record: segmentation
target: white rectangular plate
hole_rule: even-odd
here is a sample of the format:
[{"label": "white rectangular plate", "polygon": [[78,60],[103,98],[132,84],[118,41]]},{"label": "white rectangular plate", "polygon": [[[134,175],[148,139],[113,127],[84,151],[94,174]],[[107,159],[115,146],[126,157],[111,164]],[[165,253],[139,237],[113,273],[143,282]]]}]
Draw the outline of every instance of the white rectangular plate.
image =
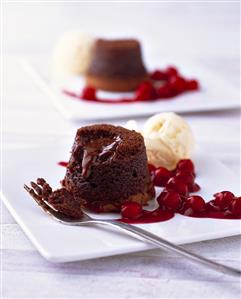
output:
[{"label": "white rectangular plate", "polygon": [[[199,66],[189,62],[181,62],[177,64],[182,74],[189,78],[197,78],[200,82],[201,90],[197,92],[192,92],[186,93],[169,100],[160,100],[152,102],[148,102],[128,104],[114,104],[92,103],[79,100],[63,94],[62,91],[64,89],[75,92],[79,95],[84,85],[84,79],[81,77],[76,77],[70,78],[59,84],[54,83],[48,88],[55,92],[51,98],[56,108],[67,118],[73,120],[89,120],[98,119],[103,120],[107,118],[135,117],[140,116],[147,115],[159,112],[170,111],[181,113],[182,112],[204,111],[230,109],[239,107],[239,90],[234,88],[229,82],[223,80],[215,74]],[[104,98],[115,98],[129,96],[122,93],[115,93],[99,92],[99,95]]]},{"label": "white rectangular plate", "polygon": [[[11,149],[3,151],[3,159],[4,163],[3,168],[3,189],[1,193],[1,197],[11,213],[30,239],[35,245],[41,254],[47,259],[54,262],[63,262],[88,259],[145,250],[153,247],[124,234],[116,230],[104,227],[75,227],[65,226],[58,223],[49,218],[35,203],[23,189],[23,184],[40,177],[44,177],[54,187],[59,186],[59,181],[63,178],[65,171],[63,167],[56,165],[58,161],[69,159],[69,154],[70,146],[66,146],[66,140],[64,145],[58,141],[54,147],[47,147]],[[240,220],[201,219],[181,216],[177,215],[172,219],[165,222],[141,225],[140,226],[169,240],[179,244],[205,240],[240,234]],[[197,170],[197,181],[202,187],[200,194],[209,200],[215,191],[231,190],[236,194],[240,194],[239,184],[232,172],[217,161],[201,153],[197,153],[194,158]],[[104,216],[96,215],[96,217],[106,217],[110,219],[111,215]]]}]

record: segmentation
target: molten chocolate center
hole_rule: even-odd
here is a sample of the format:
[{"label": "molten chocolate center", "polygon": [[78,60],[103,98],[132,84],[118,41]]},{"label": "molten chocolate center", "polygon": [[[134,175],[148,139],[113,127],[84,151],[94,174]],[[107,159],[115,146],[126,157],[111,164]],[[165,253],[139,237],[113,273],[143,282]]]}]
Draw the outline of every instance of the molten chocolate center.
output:
[{"label": "molten chocolate center", "polygon": [[103,162],[112,157],[115,153],[115,151],[118,146],[121,142],[121,140],[120,136],[118,136],[113,139],[115,140],[108,138],[104,138],[90,141],[89,143],[85,145],[82,162],[82,176],[86,178],[90,175],[91,167],[97,160],[101,162]]}]

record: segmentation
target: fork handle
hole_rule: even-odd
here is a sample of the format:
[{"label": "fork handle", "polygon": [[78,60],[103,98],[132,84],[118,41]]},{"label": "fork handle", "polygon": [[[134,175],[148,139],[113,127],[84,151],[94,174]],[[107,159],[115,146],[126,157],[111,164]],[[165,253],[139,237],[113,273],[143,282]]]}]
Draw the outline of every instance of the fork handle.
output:
[{"label": "fork handle", "polygon": [[107,220],[92,220],[91,222],[98,224],[103,224],[110,225],[117,228],[121,229],[130,233],[134,236],[146,241],[160,248],[175,252],[198,263],[208,267],[219,272],[235,276],[241,277],[241,271],[238,269],[217,263],[204,257],[198,255],[190,252],[180,246],[174,244],[154,234],[139,227],[135,226],[125,223],[117,221]]}]

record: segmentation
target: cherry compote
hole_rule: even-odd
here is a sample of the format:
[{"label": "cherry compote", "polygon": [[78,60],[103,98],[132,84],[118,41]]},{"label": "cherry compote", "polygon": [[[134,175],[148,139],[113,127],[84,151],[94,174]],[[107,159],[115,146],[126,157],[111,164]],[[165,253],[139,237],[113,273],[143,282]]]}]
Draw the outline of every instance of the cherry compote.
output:
[{"label": "cherry compote", "polygon": [[158,99],[169,99],[174,97],[185,92],[187,92],[199,90],[199,84],[197,80],[193,79],[190,80],[183,77],[180,73],[177,68],[173,66],[170,66],[165,69],[161,70],[156,70],[150,73],[148,79],[140,84],[137,88],[132,97],[128,98],[111,99],[99,98],[97,94],[97,90],[90,86],[85,86],[80,94],[65,90],[62,92],[71,97],[87,101],[102,103],[118,104],[123,103],[128,103],[148,101],[154,101]]},{"label": "cherry compote", "polygon": [[159,168],[155,170],[154,175],[154,185],[157,186],[162,187],[166,186],[167,183],[171,177],[171,172],[165,168],[163,167],[159,167]]},{"label": "cherry compote", "polygon": [[222,210],[227,209],[230,205],[234,199],[235,197],[233,193],[228,191],[221,191],[223,192],[219,192],[215,194],[214,195],[214,204],[220,208]]},{"label": "cherry compote", "polygon": [[150,164],[148,164],[148,169],[151,175],[151,176],[155,174],[156,168],[154,165]]},{"label": "cherry compote", "polygon": [[[154,210],[150,211],[143,209],[142,205],[136,202],[127,202],[122,205],[121,210],[121,214],[122,218],[118,221],[129,223],[149,223],[165,221],[171,219],[177,213],[181,214],[185,216],[200,218],[240,219],[241,219],[241,197],[236,197],[231,191],[222,191],[214,194],[212,199],[206,202],[200,195],[189,195],[193,192],[197,192],[200,188],[199,186],[195,181],[195,168],[193,162],[188,159],[180,160],[175,169],[172,171],[162,167],[157,168],[153,165],[149,164],[148,167],[155,186],[164,188],[157,198],[158,207]],[[103,212],[100,205],[92,203],[90,210],[99,213]],[[61,161],[57,164],[66,167],[68,162]]]},{"label": "cherry compote", "polygon": [[184,205],[188,208],[191,208],[194,212],[198,212],[202,211],[205,207],[205,203],[204,199],[201,196],[195,195],[188,197],[186,200]]},{"label": "cherry compote", "polygon": [[189,193],[187,184],[174,176],[175,177],[170,178],[165,186],[167,190],[173,190],[177,192],[182,196],[188,196]]},{"label": "cherry compote", "polygon": [[179,161],[176,168],[176,171],[184,171],[191,174],[195,175],[195,168],[193,162],[189,159],[183,159]]},{"label": "cherry compote", "polygon": [[123,204],[121,208],[121,214],[123,218],[132,219],[132,220],[140,218],[143,212],[142,206],[139,203],[135,202],[127,202]]},{"label": "cherry compote", "polygon": [[[134,203],[134,208],[133,210],[131,203],[129,209],[125,204],[121,221],[132,223],[147,223],[165,221],[173,217],[176,212],[185,216],[200,218],[240,219],[241,219],[241,197],[236,197],[231,191],[222,191],[214,194],[213,198],[209,201],[205,202],[204,198],[198,195],[189,195],[193,192],[197,192],[200,188],[199,186],[195,181],[195,167],[192,161],[188,159],[180,160],[176,167],[172,172],[162,167],[157,168],[153,165],[149,165],[149,170],[152,176],[154,185],[158,187],[164,187],[157,199],[158,207],[153,211],[148,211],[140,208],[139,204]],[[126,209],[128,213],[125,213]]]},{"label": "cherry compote", "polygon": [[239,198],[235,198],[232,202],[229,208],[230,208],[230,209],[232,213],[233,214],[239,216],[241,219],[241,197],[237,197]]},{"label": "cherry compote", "polygon": [[166,209],[175,212],[180,208],[182,200],[180,194],[177,192],[172,190],[166,191],[168,190],[165,190],[158,196],[157,201],[160,207],[165,210]]},{"label": "cherry compote", "polygon": [[135,224],[142,223],[147,223],[160,222],[168,220],[174,217],[174,213],[171,211],[166,211],[159,208],[158,208],[153,211],[151,211],[143,210],[141,205],[139,203],[133,202],[127,202],[122,205],[121,210],[121,214],[122,218],[118,220],[126,223],[137,223]]}]

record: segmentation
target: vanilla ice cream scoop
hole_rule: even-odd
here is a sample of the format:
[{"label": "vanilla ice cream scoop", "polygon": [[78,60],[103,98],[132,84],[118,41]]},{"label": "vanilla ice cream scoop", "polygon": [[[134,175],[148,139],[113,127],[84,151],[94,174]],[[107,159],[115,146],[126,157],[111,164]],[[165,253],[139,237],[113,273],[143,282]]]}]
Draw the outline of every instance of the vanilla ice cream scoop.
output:
[{"label": "vanilla ice cream scoop", "polygon": [[158,138],[152,138],[144,137],[144,140],[146,148],[148,160],[149,163],[157,167],[164,167],[170,170],[174,169],[179,160],[177,156],[175,154],[174,155],[172,150],[162,139]]},{"label": "vanilla ice cream scoop", "polygon": [[190,157],[194,147],[194,137],[191,129],[187,122],[182,118],[176,114],[171,112],[169,113],[163,113],[155,115],[147,120],[144,126],[142,133],[144,137],[147,151],[148,161],[157,167],[165,167],[170,170],[175,168],[176,164],[181,159],[191,158]]},{"label": "vanilla ice cream scoop", "polygon": [[78,31],[70,31],[64,33],[59,40],[56,45],[53,51],[52,63],[51,68],[52,66],[52,72],[53,76],[57,79],[61,79],[67,76],[72,75],[84,74],[86,71],[89,65],[91,57],[92,47],[94,43],[95,39],[88,35]]}]

